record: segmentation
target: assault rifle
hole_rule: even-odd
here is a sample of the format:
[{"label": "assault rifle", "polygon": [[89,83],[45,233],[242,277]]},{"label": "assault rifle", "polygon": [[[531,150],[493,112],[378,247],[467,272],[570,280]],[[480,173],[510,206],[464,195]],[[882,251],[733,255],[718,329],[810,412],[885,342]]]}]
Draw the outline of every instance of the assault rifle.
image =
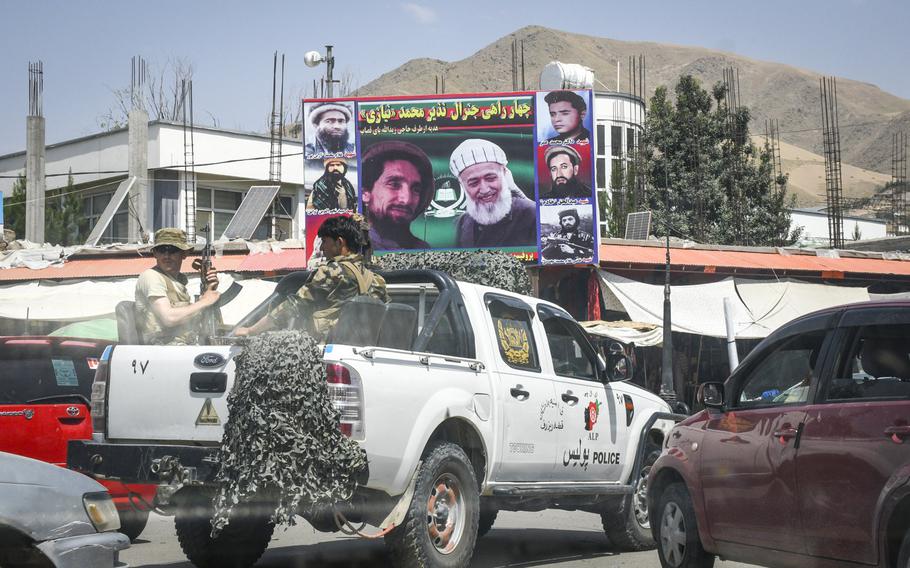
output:
[{"label": "assault rifle", "polygon": [[[221,321],[220,308],[235,298],[243,288],[236,282],[232,282],[228,290],[222,293],[217,303],[212,307],[203,311],[203,331],[210,339],[219,335],[218,327]],[[208,289],[207,277],[212,268],[212,246],[209,234],[209,224],[201,229],[205,236],[205,244],[202,250],[200,257],[194,260],[192,265],[194,269],[198,270],[200,275],[200,297]]]},{"label": "assault rifle", "polygon": [[[557,258],[561,256],[564,258],[589,257],[593,256],[593,248],[587,247],[570,242],[569,238],[554,236],[543,236],[541,240],[543,254],[552,258]],[[572,249],[572,253],[566,253],[561,249],[561,245],[566,245]]]}]

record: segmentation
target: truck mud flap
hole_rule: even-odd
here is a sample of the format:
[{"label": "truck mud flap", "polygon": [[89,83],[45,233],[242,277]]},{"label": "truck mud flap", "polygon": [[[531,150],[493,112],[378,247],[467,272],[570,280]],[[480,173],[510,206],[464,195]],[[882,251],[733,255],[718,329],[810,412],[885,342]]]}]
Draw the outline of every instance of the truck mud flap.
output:
[{"label": "truck mud flap", "polygon": [[163,481],[157,473],[157,467],[152,467],[164,461],[169,462],[177,461],[182,468],[194,468],[196,479],[200,482],[212,481],[217,471],[217,448],[210,447],[190,446],[138,444],[108,444],[82,440],[73,440],[68,443],[67,463],[68,467],[97,478],[114,479],[128,482],[158,484]]}]

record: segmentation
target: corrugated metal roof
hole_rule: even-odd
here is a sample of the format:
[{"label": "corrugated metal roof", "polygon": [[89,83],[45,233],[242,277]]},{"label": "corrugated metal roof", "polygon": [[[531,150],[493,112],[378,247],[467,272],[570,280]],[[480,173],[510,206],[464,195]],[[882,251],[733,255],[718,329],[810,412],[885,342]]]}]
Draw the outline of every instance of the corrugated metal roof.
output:
[{"label": "corrugated metal roof", "polygon": [[[142,257],[116,257],[96,258],[86,257],[70,259],[58,266],[52,266],[44,269],[14,268],[0,270],[0,281],[7,282],[46,279],[50,280],[124,277],[135,276],[156,264],[151,255]],[[277,253],[247,254],[227,254],[213,259],[214,264],[219,271],[228,272],[275,272],[293,270],[305,267],[306,263],[302,249],[287,249]],[[197,272],[191,267],[195,257],[190,256],[184,262],[180,271],[189,274]]]},{"label": "corrugated metal roof", "polygon": [[[713,272],[720,269],[810,272],[826,273],[832,277],[842,274],[873,274],[910,276],[910,262],[897,260],[888,260],[872,258],[829,258],[805,254],[786,254],[742,251],[671,248],[671,266],[702,267],[704,272]],[[665,262],[665,249],[661,247],[608,244],[602,244],[600,248],[600,262],[605,265],[625,264],[634,265],[663,266]]]}]

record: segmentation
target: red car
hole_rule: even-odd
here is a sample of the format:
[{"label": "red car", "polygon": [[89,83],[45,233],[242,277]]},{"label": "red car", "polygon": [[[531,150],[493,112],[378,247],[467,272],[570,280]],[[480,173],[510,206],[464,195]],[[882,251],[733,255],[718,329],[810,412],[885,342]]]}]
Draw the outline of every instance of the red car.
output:
[{"label": "red car", "polygon": [[[22,455],[65,467],[68,440],[91,439],[92,431],[89,402],[95,369],[104,350],[111,342],[103,340],[45,336],[26,337],[0,337],[0,451]],[[117,482],[101,481],[113,497],[121,518],[121,532],[135,540],[145,527],[156,489],[154,485],[127,485]]]},{"label": "red car", "polygon": [[705,383],[698,393],[706,409],[677,425],[666,439],[666,449],[650,471],[648,497],[650,522],[663,568],[711,567],[716,557],[766,566],[809,567],[879,566],[893,568],[910,568],[910,302],[870,302],[825,310],[794,320],[768,336],[741,364],[725,383]]}]

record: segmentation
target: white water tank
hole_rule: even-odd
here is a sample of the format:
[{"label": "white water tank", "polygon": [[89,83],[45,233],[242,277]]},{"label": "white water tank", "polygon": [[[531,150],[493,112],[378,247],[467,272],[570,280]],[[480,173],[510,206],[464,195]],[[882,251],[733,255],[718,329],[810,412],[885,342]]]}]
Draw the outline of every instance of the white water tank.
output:
[{"label": "white water tank", "polygon": [[578,64],[568,64],[557,61],[552,61],[542,68],[540,76],[540,90],[545,91],[564,89],[576,90],[583,89],[591,89],[594,85],[594,72],[591,68]]}]

